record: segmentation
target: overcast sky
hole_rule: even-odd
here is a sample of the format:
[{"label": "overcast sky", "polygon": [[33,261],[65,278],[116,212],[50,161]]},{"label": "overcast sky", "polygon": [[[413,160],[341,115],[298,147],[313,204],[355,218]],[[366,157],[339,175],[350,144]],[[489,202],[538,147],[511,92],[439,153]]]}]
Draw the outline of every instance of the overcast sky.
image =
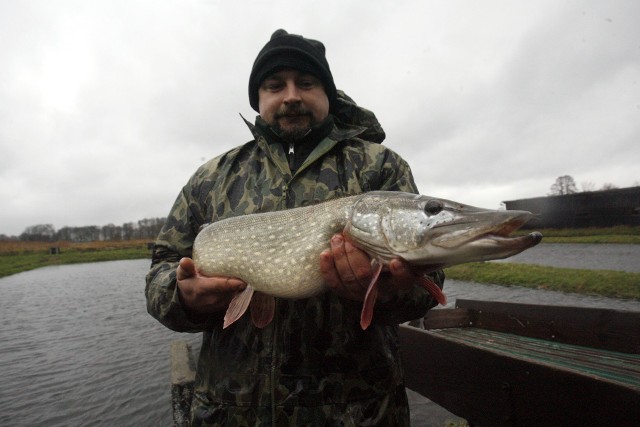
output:
[{"label": "overcast sky", "polygon": [[640,184],[640,4],[637,0],[549,1],[412,1],[334,0],[312,1],[157,1],[62,1],[0,0],[0,234],[18,235],[29,225],[53,223],[54,227],[117,224],[166,215],[183,184],[202,162],[252,138],[239,113],[253,121],[255,113],[248,104],[247,83],[252,62],[273,31],[279,28],[324,42],[336,85],[363,106],[375,111],[387,134],[386,144],[409,161],[421,192],[487,208],[499,208],[502,201],[545,196],[558,176],[571,175],[580,189],[585,185],[598,189],[608,182],[624,188]]}]

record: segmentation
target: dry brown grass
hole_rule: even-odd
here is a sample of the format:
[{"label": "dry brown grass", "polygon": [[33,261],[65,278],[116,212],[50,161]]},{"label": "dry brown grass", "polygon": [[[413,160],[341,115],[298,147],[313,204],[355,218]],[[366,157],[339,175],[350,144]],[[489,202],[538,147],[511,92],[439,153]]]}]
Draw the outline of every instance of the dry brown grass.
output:
[{"label": "dry brown grass", "polygon": [[146,246],[149,241],[142,238],[142,240],[106,241],[80,242],[71,242],[67,241],[55,242],[38,242],[16,241],[0,241],[0,255],[19,254],[41,252],[48,252],[49,248],[55,247],[59,247],[61,251],[72,249],[78,251],[91,251],[115,249],[119,249],[138,248],[142,246]]}]

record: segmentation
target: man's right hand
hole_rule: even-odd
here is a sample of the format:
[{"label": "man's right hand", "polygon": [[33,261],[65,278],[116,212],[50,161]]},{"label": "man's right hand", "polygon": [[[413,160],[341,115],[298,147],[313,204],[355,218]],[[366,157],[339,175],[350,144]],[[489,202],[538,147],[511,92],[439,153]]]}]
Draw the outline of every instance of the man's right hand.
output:
[{"label": "man's right hand", "polygon": [[231,300],[236,292],[244,290],[247,285],[240,279],[228,277],[210,277],[201,275],[197,272],[193,259],[185,257],[180,260],[177,270],[177,284],[181,301],[188,312],[197,317],[205,316],[226,310]]}]

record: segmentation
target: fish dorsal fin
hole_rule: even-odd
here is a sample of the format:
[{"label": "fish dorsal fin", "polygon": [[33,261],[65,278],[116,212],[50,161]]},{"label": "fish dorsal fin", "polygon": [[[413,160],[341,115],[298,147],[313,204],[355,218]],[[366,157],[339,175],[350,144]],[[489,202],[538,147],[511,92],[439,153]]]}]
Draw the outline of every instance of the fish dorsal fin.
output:
[{"label": "fish dorsal fin", "polygon": [[438,285],[427,277],[425,276],[417,276],[418,282],[424,289],[428,291],[431,296],[441,305],[446,305],[447,300],[446,296]]},{"label": "fish dorsal fin", "polygon": [[241,292],[235,294],[229,305],[225,314],[224,320],[223,329],[228,327],[240,318],[246,311],[251,301],[252,297],[254,293],[254,289],[250,286],[248,286]]},{"label": "fish dorsal fin", "polygon": [[366,330],[372,322],[374,308],[378,292],[377,283],[383,267],[383,264],[376,260],[372,260],[373,275],[367,290],[363,304],[360,323],[362,329]]},{"label": "fish dorsal fin", "polygon": [[259,328],[263,328],[270,324],[273,319],[275,312],[275,297],[259,292],[255,292],[253,295],[250,306],[251,314],[251,318],[254,325]]}]

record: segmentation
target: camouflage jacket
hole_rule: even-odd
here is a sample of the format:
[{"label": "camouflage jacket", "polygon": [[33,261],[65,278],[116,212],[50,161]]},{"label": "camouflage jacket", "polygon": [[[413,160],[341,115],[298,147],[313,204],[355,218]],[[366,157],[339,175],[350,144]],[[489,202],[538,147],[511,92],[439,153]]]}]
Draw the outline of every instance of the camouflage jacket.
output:
[{"label": "camouflage jacket", "polygon": [[[373,325],[363,332],[359,325],[361,303],[344,300],[331,292],[303,300],[276,299],[276,313],[273,322],[263,329],[254,328],[246,315],[228,329],[222,329],[222,313],[201,324],[192,322],[181,305],[176,288],[175,270],[180,257],[191,256],[192,244],[199,227],[203,224],[237,215],[290,208],[341,196],[376,190],[417,192],[409,167],[396,153],[371,140],[382,141],[384,134],[372,113],[358,107],[342,94],[340,108],[334,110],[334,126],[329,136],[320,141],[308,158],[292,177],[282,144],[269,143],[255,126],[247,123],[254,135],[254,140],[213,159],[199,168],[180,193],[157,240],[151,269],[147,276],[146,298],[149,313],[166,326],[177,331],[204,332],[198,363],[194,399],[192,406],[193,425],[251,425],[278,426],[301,425],[409,425],[408,406],[399,354],[397,330],[398,323],[423,316],[435,303],[423,289],[416,288],[376,307]],[[367,125],[354,126],[346,121]]]}]

